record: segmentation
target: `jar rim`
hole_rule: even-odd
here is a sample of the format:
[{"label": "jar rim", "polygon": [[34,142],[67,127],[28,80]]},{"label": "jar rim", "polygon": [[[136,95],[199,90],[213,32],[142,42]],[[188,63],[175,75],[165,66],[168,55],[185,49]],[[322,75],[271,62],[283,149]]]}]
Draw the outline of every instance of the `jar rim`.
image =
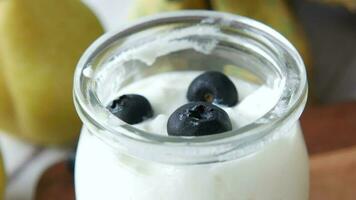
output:
[{"label": "jar rim", "polygon": [[[283,123],[294,114],[297,121],[304,107],[307,96],[307,82],[304,64],[298,52],[289,41],[276,31],[260,22],[241,16],[225,13],[213,11],[177,11],[173,12],[163,13],[152,16],[146,17],[136,22],[130,24],[116,31],[107,33],[96,40],[84,53],[79,62],[75,71],[74,80],[74,100],[77,111],[85,126],[90,124],[99,129],[111,134],[111,137],[115,137],[119,139],[120,143],[125,145],[127,149],[131,149],[132,145],[145,145],[154,148],[161,146],[168,148],[181,149],[198,148],[207,149],[212,146],[222,146],[239,141],[244,141],[247,143],[253,143],[269,133],[277,126]],[[100,104],[100,101],[95,96],[88,93],[82,86],[83,71],[107,46],[121,38],[122,36],[142,30],[153,27],[158,24],[168,22],[180,22],[191,17],[203,20],[212,18],[215,19],[231,21],[251,27],[263,32],[283,46],[284,53],[290,55],[295,62],[299,72],[299,83],[296,91],[294,91],[294,100],[288,106],[288,108],[281,111],[278,107],[278,103],[267,113],[261,118],[270,118],[267,123],[262,123],[254,122],[244,127],[234,130],[219,134],[192,138],[180,137],[164,136],[140,130],[128,124],[124,124],[119,127],[131,131],[140,137],[133,137],[124,133],[117,128],[109,126],[108,121],[101,117],[93,107],[92,104]],[[279,113],[278,117],[271,118],[271,113],[278,111]],[[201,162],[212,162],[209,159]]]}]

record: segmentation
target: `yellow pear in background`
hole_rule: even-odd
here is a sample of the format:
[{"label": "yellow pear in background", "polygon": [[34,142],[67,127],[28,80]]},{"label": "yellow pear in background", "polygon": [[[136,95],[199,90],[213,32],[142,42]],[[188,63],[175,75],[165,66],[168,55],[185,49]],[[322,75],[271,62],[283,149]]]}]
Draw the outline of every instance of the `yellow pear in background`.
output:
[{"label": "yellow pear in background", "polygon": [[[0,58],[0,127],[6,130],[13,132],[17,131],[16,128],[16,122],[14,116],[13,108],[9,92],[7,87],[6,86],[4,74],[3,69],[4,68],[1,59],[1,55]],[[0,22],[3,14],[2,10],[3,10],[4,1],[0,2]]]},{"label": "yellow pear in background", "polygon": [[[13,113],[11,104],[11,100],[7,89],[5,84],[3,72],[2,68],[1,59],[0,62],[0,127],[4,127],[10,131],[12,127],[16,129],[15,121],[13,118]],[[4,200],[5,190],[5,181],[6,177],[2,157],[0,152],[0,200]],[[0,10],[1,12],[2,8],[3,3],[1,1],[0,3]],[[0,16],[1,18],[1,14],[0,12]],[[8,115],[5,114],[8,113]],[[14,131],[16,130],[11,130]]]},{"label": "yellow pear in background", "polygon": [[61,145],[74,143],[79,133],[81,125],[75,111],[72,99],[72,87],[73,73],[79,58],[83,52],[97,37],[103,33],[103,29],[94,14],[78,0],[8,0],[0,2],[0,129],[33,143],[43,145]]},{"label": "yellow pear in background", "polygon": [[130,18],[135,19],[137,18],[155,14],[162,12],[173,11],[185,9],[207,9],[209,5],[207,0],[133,0],[133,4],[132,8],[133,8],[130,13]]},{"label": "yellow pear in background", "polygon": [[[6,86],[5,78],[3,72],[3,66],[1,60],[0,61],[0,126],[1,128],[10,132],[18,132],[17,128],[16,119],[15,119],[13,107],[8,89]],[[1,4],[0,2],[0,6],[1,8]]]}]

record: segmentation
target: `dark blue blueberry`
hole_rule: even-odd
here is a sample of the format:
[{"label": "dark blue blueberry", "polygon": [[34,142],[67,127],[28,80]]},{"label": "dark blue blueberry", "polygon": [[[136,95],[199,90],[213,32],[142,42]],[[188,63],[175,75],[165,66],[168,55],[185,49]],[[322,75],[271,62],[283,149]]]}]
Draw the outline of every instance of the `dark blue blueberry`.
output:
[{"label": "dark blue blueberry", "polygon": [[110,112],[122,120],[129,124],[136,124],[141,122],[153,116],[153,111],[151,105],[148,100],[144,97],[140,95],[134,94],[127,94],[121,96],[117,99],[112,102],[111,103],[107,108],[108,108]]},{"label": "dark blue blueberry", "polygon": [[183,105],[179,108],[169,117],[167,125],[167,130],[169,135],[174,136],[198,136],[215,134],[224,132],[232,129],[231,121],[227,113],[222,109],[212,104],[204,102],[194,102]]},{"label": "dark blue blueberry", "polygon": [[238,93],[236,88],[233,82],[224,74],[220,72],[214,71],[209,71],[200,75],[192,81],[188,89],[187,96],[188,100],[193,102],[196,101],[200,101],[228,106],[233,106],[237,104],[238,100]]}]

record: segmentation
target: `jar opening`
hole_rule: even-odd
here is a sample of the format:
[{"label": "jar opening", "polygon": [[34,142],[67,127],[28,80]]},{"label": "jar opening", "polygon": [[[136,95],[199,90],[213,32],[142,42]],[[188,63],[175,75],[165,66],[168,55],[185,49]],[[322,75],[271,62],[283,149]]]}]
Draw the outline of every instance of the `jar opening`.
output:
[{"label": "jar opening", "polygon": [[[299,117],[304,107],[307,95],[307,88],[305,67],[296,49],[280,34],[263,24],[244,17],[211,11],[182,11],[163,14],[147,18],[120,30],[114,33],[108,33],[100,38],[85,52],[76,69],[74,81],[74,98],[77,110],[85,126],[99,137],[112,145],[139,156],[145,157],[148,151],[162,152],[162,159],[166,161],[173,153],[175,162],[180,160],[189,163],[186,158],[187,152],[195,152],[191,157],[191,161],[204,163],[219,160],[227,160],[231,157],[230,153],[238,147],[245,147],[262,139],[284,125],[294,123]],[[106,110],[108,95],[116,95],[111,92],[120,88],[113,88],[127,84],[140,77],[156,73],[155,71],[145,68],[144,74],[138,73],[143,67],[162,62],[163,64],[175,62],[179,63],[182,59],[172,60],[163,56],[170,54],[194,55],[200,57],[215,55],[223,55],[221,51],[225,52],[221,59],[229,60],[231,56],[246,55],[240,59],[244,65],[259,63],[258,67],[241,68],[237,76],[244,74],[244,78],[253,80],[257,83],[263,83],[280,89],[280,96],[275,105],[265,114],[257,120],[241,128],[220,134],[191,138],[164,136],[146,132],[112,118],[111,114]],[[125,63],[127,67],[124,72],[120,78],[112,78],[122,72],[116,69],[108,70],[102,70],[106,64],[121,55],[120,62]],[[116,85],[100,84],[111,78],[116,80]],[[235,71],[225,63],[218,70],[224,71],[228,70]],[[188,65],[189,69],[200,70],[199,66]],[[165,71],[178,70],[168,67],[159,69]],[[143,57],[135,57],[135,51],[140,51]],[[226,53],[238,50],[241,54]],[[145,146],[144,150],[136,147]],[[145,48],[141,48],[142,44],[146,44]],[[225,155],[225,158],[215,155]],[[272,75],[266,78],[267,73]],[[159,42],[164,40],[169,43]],[[182,50],[188,50],[185,54]],[[235,152],[233,156],[239,156]],[[189,45],[185,40],[190,41]]]}]

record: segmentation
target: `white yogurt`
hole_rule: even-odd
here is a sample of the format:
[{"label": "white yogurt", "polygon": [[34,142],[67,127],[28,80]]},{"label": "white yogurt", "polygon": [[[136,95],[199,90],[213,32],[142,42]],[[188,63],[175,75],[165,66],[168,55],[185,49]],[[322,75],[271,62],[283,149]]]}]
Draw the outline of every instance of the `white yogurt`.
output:
[{"label": "white yogurt", "polygon": [[[167,135],[167,131],[166,127],[169,116],[179,107],[187,103],[186,93],[190,83],[199,75],[203,72],[197,72],[190,71],[192,72],[174,72],[164,73],[146,78],[129,85],[124,88],[119,92],[118,96],[125,94],[131,94],[133,93],[142,95],[148,99],[151,104],[154,111],[154,117],[139,124],[136,127],[146,131],[162,135]],[[236,106],[232,107],[221,106],[229,115],[234,129],[241,127],[253,122],[269,111],[278,100],[279,96],[279,91],[265,86],[259,86],[237,79],[231,78],[237,89],[239,94],[240,101]],[[268,98],[264,98],[267,94]]]},{"label": "white yogurt", "polygon": [[[218,163],[194,165],[180,165],[166,164],[139,159],[121,153],[113,149],[99,139],[85,128],[83,129],[78,147],[76,166],[76,194],[78,200],[95,200],[99,199],[112,200],[308,200],[308,157],[298,122],[290,128],[290,129],[264,144],[254,153],[239,159]],[[136,93],[145,96],[151,103],[155,114],[153,118],[135,126],[136,127],[156,134],[167,135],[166,124],[169,116],[177,108],[186,103],[186,92],[189,84],[200,72],[175,72],[161,74],[143,79],[123,88],[118,95],[129,93]],[[257,87],[257,86],[240,80],[232,79],[236,86],[240,96],[240,103],[232,108],[222,107],[230,116],[234,130],[255,121],[269,111],[278,100],[279,92],[266,86]]]}]

